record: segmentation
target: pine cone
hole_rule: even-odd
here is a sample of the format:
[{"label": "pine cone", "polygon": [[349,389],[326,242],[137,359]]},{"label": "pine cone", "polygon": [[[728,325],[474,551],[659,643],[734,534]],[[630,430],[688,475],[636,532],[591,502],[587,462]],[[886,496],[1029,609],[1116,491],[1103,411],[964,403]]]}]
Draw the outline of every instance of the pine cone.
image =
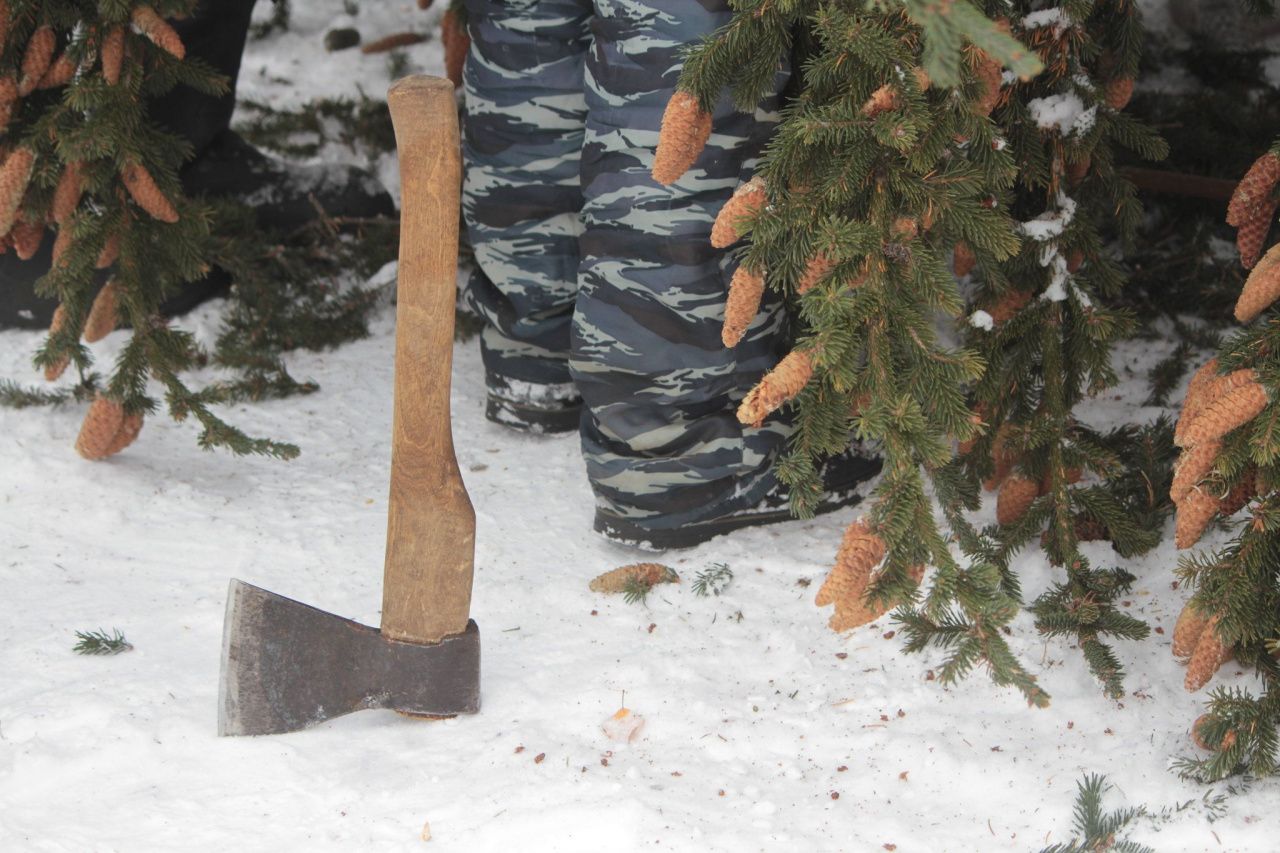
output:
[{"label": "pine cone", "polygon": [[78,206],[83,194],[83,164],[77,160],[67,164],[60,178],[54,194],[50,209],[50,214],[54,222],[60,225],[64,224],[75,211]]},{"label": "pine cone", "polygon": [[861,113],[868,117],[874,117],[884,112],[897,108],[899,101],[898,89],[886,83],[875,90],[861,108]]},{"label": "pine cone", "polygon": [[857,519],[846,528],[834,565],[815,598],[815,604],[821,607],[851,596],[860,597],[867,585],[873,569],[883,560],[886,550],[884,541],[872,532],[870,526],[862,519]]},{"label": "pine cone", "polygon": [[185,47],[177,32],[149,6],[139,6],[132,11],[132,21],[139,31],[157,46],[179,60],[185,59]]},{"label": "pine cone", "polygon": [[7,0],[0,0],[0,49],[6,46],[12,18]]},{"label": "pine cone", "polygon": [[[44,378],[49,382],[55,381],[65,372],[70,360],[66,355],[57,361],[46,366],[44,370]],[[59,304],[53,313],[48,335],[52,337],[61,331],[66,323],[67,313],[63,304]]]},{"label": "pine cone", "polygon": [[977,262],[976,256],[966,242],[961,241],[955,244],[953,255],[953,271],[955,276],[962,278],[970,274],[975,267]]},{"label": "pine cone", "polygon": [[125,32],[123,26],[116,26],[109,31],[103,40],[101,53],[103,77],[109,85],[117,85],[120,79],[124,56],[125,40]]},{"label": "pine cone", "polygon": [[1117,111],[1125,108],[1131,99],[1134,91],[1135,81],[1130,77],[1119,77],[1108,82],[1105,87],[1104,98],[1107,105]]},{"label": "pine cone", "polygon": [[1020,457],[1019,453],[1014,449],[1009,447],[1009,441],[1014,429],[1011,423],[1005,422],[998,429],[993,439],[991,450],[992,459],[995,464],[994,472],[984,483],[984,488],[989,491],[994,490],[1002,483],[1012,470]]},{"label": "pine cone", "polygon": [[826,277],[837,264],[824,253],[820,251],[809,260],[796,288],[797,294],[803,294],[809,291]]},{"label": "pine cone", "polygon": [[10,76],[0,78],[0,103],[10,105],[19,100],[20,96],[18,89],[17,78]]},{"label": "pine cone", "polygon": [[686,173],[703,151],[712,129],[712,115],[703,110],[694,94],[678,90],[673,95],[664,112],[652,170],[653,179],[664,186],[672,184]]},{"label": "pine cone", "polygon": [[625,565],[606,572],[593,579],[589,584],[589,589],[594,592],[614,594],[623,592],[634,583],[639,583],[649,587],[662,583],[678,582],[679,578],[677,573],[669,567],[659,563],[645,562]]},{"label": "pine cone", "polygon": [[1175,547],[1180,550],[1190,548],[1198,542],[1206,528],[1217,514],[1220,503],[1217,498],[1198,487],[1193,487],[1177,507],[1175,527]]},{"label": "pine cone", "polygon": [[123,425],[125,415],[123,407],[118,402],[99,396],[91,405],[85,417],[75,446],[78,453],[84,458],[93,460],[106,458],[108,449],[113,446]]},{"label": "pine cone", "polygon": [[[896,606],[897,601],[884,601],[876,603],[865,600],[865,588],[855,597],[846,597],[835,600],[835,609],[828,623],[830,628],[838,633],[842,633],[872,622],[884,615],[890,608]],[[910,574],[918,587],[924,573],[924,566],[916,566],[911,569]]]},{"label": "pine cone", "polygon": [[417,0],[417,5],[420,10],[425,10],[430,8],[432,4],[433,0]]},{"label": "pine cone", "polygon": [[989,116],[999,103],[1003,81],[1003,72],[1001,64],[984,52],[979,51],[980,57],[974,69],[975,76],[981,88],[981,93],[972,105],[974,113],[983,116]]},{"label": "pine cone", "polygon": [[72,241],[72,229],[65,226],[58,230],[52,250],[52,256],[51,260],[54,267],[64,266],[63,259],[67,250],[71,247]]},{"label": "pine cone", "polygon": [[812,376],[813,364],[811,354],[802,350],[793,350],[771,371],[764,376],[757,385],[748,392],[737,411],[738,420],[741,424],[759,427],[770,413],[799,394]]},{"label": "pine cone", "polygon": [[35,256],[41,246],[46,229],[42,223],[32,223],[24,220],[15,225],[10,233],[12,238],[17,256],[23,260],[28,260]]},{"label": "pine cone", "polygon": [[18,89],[19,94],[24,97],[34,91],[38,84],[50,67],[56,46],[56,34],[52,26],[42,25],[32,35],[27,45],[22,61]]},{"label": "pine cone", "polygon": [[1258,260],[1270,230],[1278,205],[1276,201],[1259,206],[1257,211],[1240,226],[1237,232],[1237,245],[1242,266],[1246,269],[1252,269]]},{"label": "pine cone", "polygon": [[1209,616],[1195,607],[1193,602],[1188,601],[1184,606],[1175,624],[1172,643],[1172,652],[1175,658],[1186,659],[1190,657],[1194,651],[1202,633],[1209,620]]},{"label": "pine cone", "polygon": [[1188,692],[1195,692],[1202,688],[1232,655],[1232,648],[1220,639],[1217,631],[1218,617],[1214,616],[1209,621],[1202,632],[1189,661],[1184,686]]},{"label": "pine cone", "polygon": [[78,69],[78,64],[70,57],[69,51],[64,50],[57,60],[53,62],[42,78],[38,82],[36,88],[41,89],[53,88],[65,85],[73,79]]},{"label": "pine cone", "polygon": [[[716,248],[725,248],[738,241],[743,233],[750,228],[750,221],[767,203],[767,195],[763,179],[757,176],[739,187],[730,199],[720,210],[714,222],[711,234],[711,245]],[[739,226],[743,226],[743,231],[739,231]]]},{"label": "pine cone", "polygon": [[117,324],[118,285],[115,279],[111,279],[104,285],[95,298],[88,318],[85,324],[82,334],[84,340],[89,343],[94,343],[106,337],[116,328]]},{"label": "pine cone", "polygon": [[1265,255],[1248,276],[1235,306],[1235,318],[1241,323],[1249,323],[1258,316],[1280,296],[1280,244],[1276,244]]},{"label": "pine cone", "polygon": [[972,438],[962,441],[958,445],[957,450],[959,455],[966,455],[971,452],[973,448],[984,431],[982,429],[985,425],[985,408],[982,404],[978,404],[975,411],[970,414],[969,419],[972,424],[979,428]]},{"label": "pine cone", "polygon": [[8,155],[0,169],[0,233],[8,233],[14,226],[31,178],[36,157],[30,148],[20,147]]},{"label": "pine cone", "polygon": [[1091,156],[1086,154],[1080,159],[1066,164],[1065,171],[1065,175],[1071,185],[1076,185],[1086,177],[1091,167]]},{"label": "pine cone", "polygon": [[722,341],[725,347],[732,348],[738,344],[749,326],[758,314],[764,290],[764,276],[749,269],[744,263],[737,268],[730,283],[726,304],[722,333]]},{"label": "pine cone", "polygon": [[1174,441],[1176,446],[1181,446],[1186,429],[1204,405],[1207,391],[1219,377],[1218,371],[1219,361],[1214,357],[1195,372],[1190,382],[1182,404],[1180,414],[1175,428]]},{"label": "pine cone", "polygon": [[1238,184],[1229,203],[1227,215],[1227,224],[1238,227],[1242,225],[1263,207],[1271,203],[1273,192],[1280,181],[1280,159],[1273,154],[1267,153],[1258,158]]},{"label": "pine cone", "polygon": [[1040,492],[1039,482],[1020,475],[1013,475],[1005,480],[1000,488],[997,499],[997,522],[1001,525],[1008,525],[1016,523],[1025,515]]},{"label": "pine cone", "polygon": [[1258,494],[1256,483],[1256,469],[1250,468],[1241,477],[1221,500],[1218,512],[1223,518],[1228,518],[1238,512]]},{"label": "pine cone", "polygon": [[1268,392],[1259,382],[1251,381],[1226,392],[1205,406],[1194,418],[1183,435],[1183,446],[1191,446],[1203,442],[1221,438],[1256,417],[1268,404]]},{"label": "pine cone", "polygon": [[98,269],[105,269],[114,264],[119,255],[120,245],[120,237],[119,233],[113,233],[106,239],[94,266]]},{"label": "pine cone", "polygon": [[1206,441],[1189,448],[1182,453],[1175,467],[1175,471],[1170,490],[1170,498],[1176,504],[1181,502],[1189,491],[1213,470],[1222,447],[1221,441]]},{"label": "pine cone", "polygon": [[1002,294],[997,302],[987,309],[996,325],[1002,324],[1011,319],[1030,302],[1032,296],[1029,292],[1015,289],[1011,289]]},{"label": "pine cone", "polygon": [[161,191],[151,175],[143,166],[135,162],[126,165],[122,173],[122,178],[129,193],[135,202],[154,218],[160,221],[172,224],[178,222],[179,214],[168,199]]},{"label": "pine cone", "polygon": [[1234,730],[1228,729],[1223,736],[1220,744],[1216,748],[1208,744],[1202,733],[1202,726],[1213,718],[1208,714],[1203,714],[1194,721],[1191,732],[1193,743],[1199,748],[1206,751],[1225,751],[1231,749],[1236,743],[1236,734]]},{"label": "pine cone", "polygon": [[441,20],[441,40],[444,50],[446,75],[456,87],[463,85],[463,72],[466,58],[470,48],[470,38],[465,25],[451,8],[446,11]]}]

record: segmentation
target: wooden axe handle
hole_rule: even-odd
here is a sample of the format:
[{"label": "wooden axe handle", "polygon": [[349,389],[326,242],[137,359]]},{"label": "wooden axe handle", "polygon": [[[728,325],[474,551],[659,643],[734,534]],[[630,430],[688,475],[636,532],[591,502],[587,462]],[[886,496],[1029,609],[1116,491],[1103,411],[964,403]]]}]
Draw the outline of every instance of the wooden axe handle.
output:
[{"label": "wooden axe handle", "polygon": [[475,515],[457,466],[450,425],[450,383],[453,343],[461,169],[457,112],[452,83],[440,78],[413,75],[394,84],[387,94],[400,163],[402,195],[397,301],[392,455],[381,631],[396,640],[428,644],[465,631],[469,615],[474,557]]}]

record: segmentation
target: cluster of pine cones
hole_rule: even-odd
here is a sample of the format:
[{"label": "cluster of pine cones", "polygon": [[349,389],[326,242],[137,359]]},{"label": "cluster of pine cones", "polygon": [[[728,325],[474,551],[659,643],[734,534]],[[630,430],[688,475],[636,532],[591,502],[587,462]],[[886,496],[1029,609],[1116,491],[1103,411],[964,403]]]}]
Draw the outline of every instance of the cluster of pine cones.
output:
[{"label": "cluster of pine cones", "polygon": [[[27,39],[18,71],[0,78],[0,130],[7,125],[21,106],[22,99],[39,89],[62,86],[97,70],[109,86],[120,85],[129,51],[127,28],[138,33],[178,60],[185,57],[185,48],[177,32],[149,6],[139,6],[131,12],[131,28],[120,24],[100,32],[92,32],[76,57],[68,44],[59,53],[58,34],[49,24],[39,25]],[[52,262],[59,265],[72,241],[71,220],[86,191],[86,163],[70,161],[63,169],[45,217],[37,219],[25,218],[22,211],[37,165],[37,153],[31,147],[0,145],[0,253],[12,250],[25,261],[37,254],[49,225],[57,229]],[[87,414],[75,447],[86,458],[103,459],[130,445],[142,427],[142,413],[127,413],[118,402],[99,396]],[[123,187],[135,204],[154,219],[171,224],[179,220],[178,211],[141,162],[124,163],[119,175]],[[114,278],[100,290],[79,333],[90,344],[103,338],[116,328],[121,292]],[[115,264],[119,251],[119,233],[108,238],[95,264],[103,270]],[[7,44],[15,23],[7,2],[0,0],[0,44]],[[62,333],[69,319],[64,306],[57,307],[49,334]],[[47,381],[57,380],[69,364],[65,358],[44,368]]]}]

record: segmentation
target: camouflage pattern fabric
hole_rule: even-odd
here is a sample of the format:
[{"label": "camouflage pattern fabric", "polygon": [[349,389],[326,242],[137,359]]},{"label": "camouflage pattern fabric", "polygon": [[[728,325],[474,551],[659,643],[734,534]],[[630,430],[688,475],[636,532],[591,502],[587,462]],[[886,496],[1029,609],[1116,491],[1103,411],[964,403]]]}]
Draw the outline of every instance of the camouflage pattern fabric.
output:
[{"label": "camouflage pattern fabric", "polygon": [[490,383],[546,388],[546,398],[562,397],[569,381],[586,404],[580,428],[587,471],[601,512],[664,530],[754,505],[775,484],[769,469],[790,428],[780,419],[755,429],[738,425],[734,409],[749,388],[785,354],[784,321],[776,299],[770,297],[737,348],[724,349],[719,337],[733,258],[708,243],[712,221],[739,183],[749,178],[777,115],[777,102],[762,103],[753,115],[736,111],[726,98],[715,109],[711,141],[693,168],[671,187],[660,186],[649,175],[662,114],[678,80],[682,50],[729,20],[728,2],[677,0],[660,4],[628,0],[467,0],[472,47],[464,76],[466,91],[464,212],[479,266],[468,287],[468,302],[488,323],[481,342]]}]

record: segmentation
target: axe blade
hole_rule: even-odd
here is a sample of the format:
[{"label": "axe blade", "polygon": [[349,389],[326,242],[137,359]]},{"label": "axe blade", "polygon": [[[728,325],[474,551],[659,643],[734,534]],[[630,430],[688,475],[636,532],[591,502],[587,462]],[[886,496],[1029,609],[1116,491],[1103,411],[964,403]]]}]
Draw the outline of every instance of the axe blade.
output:
[{"label": "axe blade", "polygon": [[470,620],[464,632],[433,644],[406,643],[383,636],[380,631],[235,579],[230,583],[224,629],[220,684],[218,735],[261,735],[296,731],[354,711],[371,708],[385,708],[413,714],[440,716],[475,713],[479,711],[480,642],[477,624]]}]

